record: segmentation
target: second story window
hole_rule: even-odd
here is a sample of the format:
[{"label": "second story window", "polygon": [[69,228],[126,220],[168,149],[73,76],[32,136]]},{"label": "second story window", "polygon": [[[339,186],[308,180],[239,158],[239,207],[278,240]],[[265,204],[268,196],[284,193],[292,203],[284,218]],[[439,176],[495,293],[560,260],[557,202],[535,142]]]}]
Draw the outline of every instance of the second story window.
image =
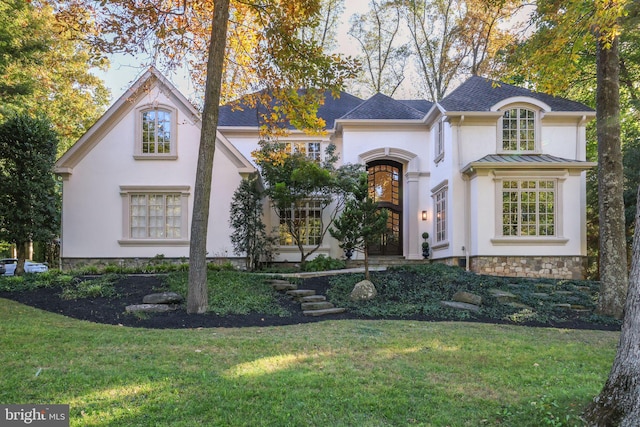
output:
[{"label": "second story window", "polygon": [[156,153],[161,154],[171,152],[171,112],[164,110],[151,110],[142,112],[142,154],[152,154]]},{"label": "second story window", "polygon": [[136,130],[136,140],[135,159],[173,159],[177,158],[176,141],[177,126],[176,121],[176,111],[169,107],[155,107],[149,108],[144,106],[138,110]]},{"label": "second story window", "polygon": [[307,157],[316,161],[321,161],[321,146],[320,142],[284,142],[286,152],[293,154],[301,154]]},{"label": "second story window", "polygon": [[513,108],[505,111],[502,120],[502,151],[529,152],[535,151],[536,145],[536,119],[534,111],[526,108]]}]

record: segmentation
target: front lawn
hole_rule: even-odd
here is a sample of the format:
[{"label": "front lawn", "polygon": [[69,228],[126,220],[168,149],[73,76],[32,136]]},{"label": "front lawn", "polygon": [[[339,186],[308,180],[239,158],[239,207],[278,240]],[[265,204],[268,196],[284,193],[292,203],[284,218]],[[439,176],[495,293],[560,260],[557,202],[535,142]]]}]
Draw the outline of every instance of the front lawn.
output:
[{"label": "front lawn", "polygon": [[2,369],[0,403],[70,404],[72,426],[389,426],[410,425],[433,426],[504,426],[581,425],[578,414],[603,385],[612,362],[619,333],[455,322],[384,321],[342,320],[290,326],[233,329],[155,330],[96,324],[45,312],[5,299],[0,299],[0,365]]}]

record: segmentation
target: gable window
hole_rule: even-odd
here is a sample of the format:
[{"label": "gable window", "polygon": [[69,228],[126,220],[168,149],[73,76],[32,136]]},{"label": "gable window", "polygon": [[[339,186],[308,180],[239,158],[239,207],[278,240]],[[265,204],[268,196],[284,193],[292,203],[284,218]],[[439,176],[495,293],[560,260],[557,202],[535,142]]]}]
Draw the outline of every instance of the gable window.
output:
[{"label": "gable window", "polygon": [[176,140],[177,125],[176,118],[176,110],[167,106],[151,107],[141,107],[137,112],[136,139],[135,159],[177,159]]},{"label": "gable window", "polygon": [[530,152],[535,151],[536,145],[536,115],[534,111],[526,108],[514,108],[504,111],[502,119],[502,151]]},{"label": "gable window", "polygon": [[120,188],[123,201],[123,238],[119,243],[126,244],[162,241],[163,244],[172,242],[176,244],[188,243],[187,220],[188,187],[184,186],[164,187],[134,187],[124,186]]},{"label": "gable window", "polygon": [[297,244],[293,236],[292,232],[299,235],[302,245],[317,245],[321,242],[322,224],[321,215],[322,217],[322,207],[320,201],[307,201],[287,209],[280,210],[279,239],[279,244],[283,246],[294,246]]},{"label": "gable window", "polygon": [[531,179],[507,179],[502,181],[502,236],[556,236],[556,199],[557,181],[546,179],[537,180]]},{"label": "gable window", "polygon": [[435,212],[435,241],[438,243],[447,241],[447,222],[446,218],[447,214],[447,189],[446,187],[434,194]]}]

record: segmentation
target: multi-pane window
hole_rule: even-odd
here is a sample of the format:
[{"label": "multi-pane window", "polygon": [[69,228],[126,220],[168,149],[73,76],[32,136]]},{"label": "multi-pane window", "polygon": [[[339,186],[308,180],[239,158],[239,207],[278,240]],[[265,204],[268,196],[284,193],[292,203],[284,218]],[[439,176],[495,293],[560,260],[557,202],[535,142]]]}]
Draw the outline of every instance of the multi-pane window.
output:
[{"label": "multi-pane window", "polygon": [[177,239],[181,238],[182,217],[182,211],[181,194],[131,194],[129,202],[130,216],[130,237],[134,239]]},{"label": "multi-pane window", "polygon": [[166,110],[155,109],[142,112],[142,154],[171,154],[171,124],[172,120],[171,116],[171,112]]},{"label": "multi-pane window", "polygon": [[447,188],[445,188],[434,194],[435,212],[435,237],[436,242],[443,242],[447,240]]},{"label": "multi-pane window", "polygon": [[523,108],[514,108],[505,111],[502,120],[502,147],[503,151],[535,151],[535,112],[531,110]]},{"label": "multi-pane window", "polygon": [[379,164],[368,167],[368,187],[369,197],[378,203],[389,203],[393,205],[400,205],[400,171],[398,167],[388,164]]},{"label": "multi-pane window", "polygon": [[554,236],[556,232],[555,228],[556,218],[556,180],[539,180],[524,179],[520,180],[502,180],[502,235],[507,236]]},{"label": "multi-pane window", "polygon": [[320,161],[321,159],[320,142],[285,142],[285,151],[292,154],[301,154],[313,160]]},{"label": "multi-pane window", "polygon": [[287,246],[293,246],[297,244],[294,235],[298,236],[302,245],[317,245],[321,243],[322,223],[321,219],[322,211],[322,205],[320,201],[308,201],[288,209],[285,209],[280,212],[279,241],[280,245]]}]

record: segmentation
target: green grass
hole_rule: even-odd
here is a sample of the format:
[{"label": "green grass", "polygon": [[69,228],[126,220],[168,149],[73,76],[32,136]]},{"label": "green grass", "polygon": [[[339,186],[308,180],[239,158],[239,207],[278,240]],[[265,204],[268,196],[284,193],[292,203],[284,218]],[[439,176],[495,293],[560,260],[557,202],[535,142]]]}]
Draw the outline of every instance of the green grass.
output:
[{"label": "green grass", "polygon": [[578,414],[603,385],[614,357],[618,332],[582,331],[451,322],[439,323],[404,321],[333,321],[281,327],[235,329],[149,330],[93,324],[41,311],[0,298],[0,364],[3,368],[0,395],[1,403],[70,404],[72,426],[405,426],[513,426],[580,425]]}]

